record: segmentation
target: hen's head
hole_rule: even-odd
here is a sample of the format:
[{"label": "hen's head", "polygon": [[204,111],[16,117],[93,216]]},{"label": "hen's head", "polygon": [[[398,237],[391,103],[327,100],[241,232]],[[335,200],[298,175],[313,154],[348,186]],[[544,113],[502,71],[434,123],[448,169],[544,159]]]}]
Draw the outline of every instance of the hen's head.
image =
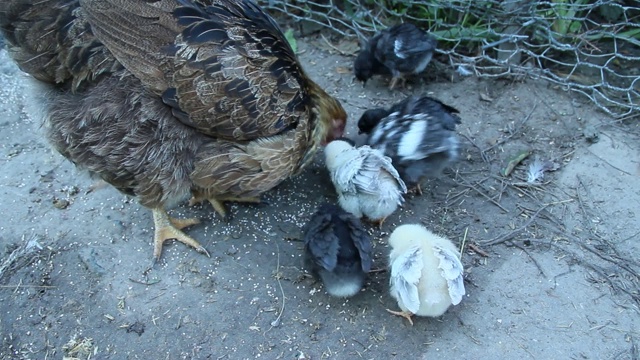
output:
[{"label": "hen's head", "polygon": [[347,115],[339,101],[325,92],[317,86],[311,88],[311,95],[313,103],[313,112],[316,117],[316,126],[313,133],[313,140],[323,146],[335,139],[343,136],[344,130],[346,125]]}]

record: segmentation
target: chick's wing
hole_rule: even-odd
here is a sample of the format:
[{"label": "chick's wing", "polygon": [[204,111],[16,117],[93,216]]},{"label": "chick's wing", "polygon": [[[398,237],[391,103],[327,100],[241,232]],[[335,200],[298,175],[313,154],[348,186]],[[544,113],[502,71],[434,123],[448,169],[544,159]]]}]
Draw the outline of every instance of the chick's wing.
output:
[{"label": "chick's wing", "polygon": [[433,247],[434,255],[438,258],[439,262],[438,268],[442,270],[442,276],[446,279],[450,298],[453,305],[459,304],[465,294],[465,290],[463,280],[463,266],[457,254],[445,248],[434,245]]},{"label": "chick's wing", "polygon": [[406,250],[391,262],[391,275],[390,279],[391,291],[391,295],[404,305],[411,312],[416,313],[420,306],[420,300],[418,288],[418,284],[421,276],[423,265],[422,248],[416,245]]},{"label": "chick's wing", "polygon": [[345,213],[339,216],[346,223],[349,229],[352,240],[359,253],[361,262],[361,267],[364,272],[370,272],[372,264],[372,259],[371,255],[372,251],[371,239],[369,235],[362,226],[359,220],[350,214]]}]

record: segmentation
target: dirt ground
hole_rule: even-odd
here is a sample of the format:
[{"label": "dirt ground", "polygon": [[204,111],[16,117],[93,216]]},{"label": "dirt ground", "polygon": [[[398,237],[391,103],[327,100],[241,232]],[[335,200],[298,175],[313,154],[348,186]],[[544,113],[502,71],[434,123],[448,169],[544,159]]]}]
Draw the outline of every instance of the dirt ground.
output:
[{"label": "dirt ground", "polygon": [[[388,92],[386,79],[375,78],[364,88],[353,80],[350,57],[338,54],[321,39],[298,40],[302,63],[313,78],[341,101],[349,113],[348,135],[355,136],[355,123],[365,108],[395,103],[411,93],[428,93],[460,109],[463,122],[458,129],[463,147],[461,159],[440,178],[423,183],[424,196],[408,196],[405,206],[386,221],[382,229],[369,229],[375,240],[375,269],[362,292],[349,300],[331,298],[303,269],[300,229],[319,203],[337,200],[320,156],[302,175],[289,180],[263,197],[269,205],[231,205],[231,223],[223,223],[208,205],[175,208],[173,215],[201,217],[202,223],[186,231],[206,246],[211,259],[176,242],[165,245],[162,261],[151,269],[153,224],[150,212],[110,187],[94,188],[94,181],[51,149],[43,138],[39,120],[29,112],[30,87],[4,51],[0,49],[0,214],[0,359],[426,359],[638,359],[640,350],[640,246],[638,242],[640,207],[640,130],[637,123],[614,122],[582,97],[543,82],[483,80],[472,77],[461,79],[433,67],[408,90]],[[384,310],[398,308],[388,293],[387,236],[399,224],[420,222],[462,246],[467,296],[440,318],[418,318],[413,326]],[[554,164],[538,186],[527,183],[527,168],[537,158]],[[500,174],[519,153],[532,151],[507,177]]]}]

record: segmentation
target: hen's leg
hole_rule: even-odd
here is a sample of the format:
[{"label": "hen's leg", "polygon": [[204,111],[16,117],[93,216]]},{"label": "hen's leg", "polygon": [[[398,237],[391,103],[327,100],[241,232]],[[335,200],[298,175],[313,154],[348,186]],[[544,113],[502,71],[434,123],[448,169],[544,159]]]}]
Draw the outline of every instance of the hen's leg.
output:
[{"label": "hen's leg", "polygon": [[169,217],[166,211],[162,208],[154,208],[152,211],[155,225],[154,246],[154,252],[153,254],[155,262],[159,260],[161,255],[164,242],[170,239],[174,239],[194,248],[199,252],[204,254],[209,255],[205,248],[201,246],[198,242],[184,233],[180,229],[199,223],[199,219],[176,219]]},{"label": "hen's leg", "polygon": [[228,214],[224,202],[228,201],[235,202],[252,203],[259,204],[263,202],[259,197],[230,197],[208,198],[198,195],[194,195],[189,201],[189,205],[192,206],[205,200],[209,202],[217,213],[226,221],[230,220],[229,219]]},{"label": "hen's leg", "polygon": [[414,314],[408,311],[395,311],[388,309],[386,309],[388,312],[394,315],[401,316],[407,319],[412,326],[413,326],[413,322],[411,318]]}]

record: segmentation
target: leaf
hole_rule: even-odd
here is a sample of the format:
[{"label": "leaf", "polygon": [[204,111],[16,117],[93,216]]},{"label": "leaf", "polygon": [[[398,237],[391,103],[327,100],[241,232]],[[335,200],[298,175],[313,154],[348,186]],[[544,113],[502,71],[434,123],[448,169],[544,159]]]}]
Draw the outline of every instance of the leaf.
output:
[{"label": "leaf", "polygon": [[509,176],[516,166],[530,155],[531,155],[531,151],[527,150],[525,150],[518,153],[509,159],[509,160],[506,167],[501,171],[501,175],[507,177],[505,176]]},{"label": "leaf", "polygon": [[289,28],[285,33],[284,35],[292,49],[294,53],[297,53],[297,42],[294,36],[294,32],[293,29]]},{"label": "leaf", "polygon": [[480,100],[483,101],[489,102],[493,102],[493,98],[491,98],[488,94],[484,93],[480,93]]}]

